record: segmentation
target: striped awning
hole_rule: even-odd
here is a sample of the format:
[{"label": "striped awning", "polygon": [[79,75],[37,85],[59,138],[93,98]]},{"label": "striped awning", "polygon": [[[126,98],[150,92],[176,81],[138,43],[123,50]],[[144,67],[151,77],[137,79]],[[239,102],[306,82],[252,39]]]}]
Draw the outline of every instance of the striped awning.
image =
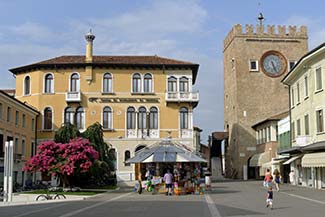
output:
[{"label": "striped awning", "polygon": [[318,152],[320,153],[315,153],[305,154],[302,158],[302,164],[301,162],[302,167],[325,167],[325,152]]},{"label": "striped awning", "polygon": [[282,162],[286,160],[287,159],[279,159],[277,160],[273,160],[263,164],[262,167],[268,168],[273,166],[271,165],[276,165],[281,163]]},{"label": "striped awning", "polygon": [[283,165],[285,165],[289,164],[298,159],[302,157],[304,155],[299,155],[292,157],[288,160],[283,163]]},{"label": "striped awning", "polygon": [[252,156],[249,162],[249,166],[254,167],[259,167],[264,166],[262,165],[270,161],[271,160],[271,156],[270,152],[262,152],[264,153],[259,153]]}]

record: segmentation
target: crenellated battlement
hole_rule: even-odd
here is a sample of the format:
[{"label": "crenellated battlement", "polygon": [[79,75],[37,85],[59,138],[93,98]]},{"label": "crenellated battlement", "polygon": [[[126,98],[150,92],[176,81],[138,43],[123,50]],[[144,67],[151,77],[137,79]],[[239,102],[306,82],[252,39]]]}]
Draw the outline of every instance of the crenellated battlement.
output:
[{"label": "crenellated battlement", "polygon": [[291,39],[298,38],[296,39],[302,38],[306,39],[308,37],[307,28],[306,26],[300,26],[298,29],[296,26],[292,26],[278,25],[279,26],[272,25],[268,25],[267,24],[266,29],[264,25],[245,25],[244,29],[241,24],[236,24],[231,30],[228,34],[224,40],[224,49],[227,47],[234,38],[235,37],[249,37],[254,38],[252,37],[263,38],[279,38],[284,39],[286,38]]}]

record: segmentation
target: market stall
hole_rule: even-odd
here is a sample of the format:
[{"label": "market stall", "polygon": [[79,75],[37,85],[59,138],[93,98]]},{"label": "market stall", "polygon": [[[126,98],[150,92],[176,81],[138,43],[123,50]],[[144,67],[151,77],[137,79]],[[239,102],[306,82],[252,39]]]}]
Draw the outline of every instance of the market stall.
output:
[{"label": "market stall", "polygon": [[135,153],[134,157],[129,159],[126,163],[140,163],[141,174],[147,174],[142,178],[147,180],[142,182],[142,187],[148,190],[152,189],[154,192],[165,193],[165,185],[162,178],[168,169],[173,175],[173,182],[174,180],[173,189],[175,194],[196,193],[202,192],[202,163],[206,163],[206,160],[195,154],[185,145],[169,141],[163,141],[144,148]]}]

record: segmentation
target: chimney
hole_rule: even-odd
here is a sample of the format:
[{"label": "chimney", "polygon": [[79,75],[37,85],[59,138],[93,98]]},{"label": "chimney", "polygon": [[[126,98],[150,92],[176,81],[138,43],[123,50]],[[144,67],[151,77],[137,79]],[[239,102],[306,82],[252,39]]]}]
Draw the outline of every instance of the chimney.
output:
[{"label": "chimney", "polygon": [[90,28],[90,30],[85,36],[86,42],[87,40],[86,51],[86,61],[87,63],[91,63],[93,59],[93,40],[95,39],[95,35],[92,34],[92,30]]}]

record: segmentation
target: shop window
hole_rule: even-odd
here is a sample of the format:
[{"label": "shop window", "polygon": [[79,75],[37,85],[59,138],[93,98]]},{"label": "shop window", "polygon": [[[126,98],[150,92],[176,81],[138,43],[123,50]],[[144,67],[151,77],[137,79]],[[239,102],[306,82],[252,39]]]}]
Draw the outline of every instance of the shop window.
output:
[{"label": "shop window", "polygon": [[[130,160],[130,151],[126,150],[128,151],[125,151],[124,156],[124,161],[126,162],[129,158]],[[123,164],[126,166],[130,166],[130,163],[125,163]]]}]

